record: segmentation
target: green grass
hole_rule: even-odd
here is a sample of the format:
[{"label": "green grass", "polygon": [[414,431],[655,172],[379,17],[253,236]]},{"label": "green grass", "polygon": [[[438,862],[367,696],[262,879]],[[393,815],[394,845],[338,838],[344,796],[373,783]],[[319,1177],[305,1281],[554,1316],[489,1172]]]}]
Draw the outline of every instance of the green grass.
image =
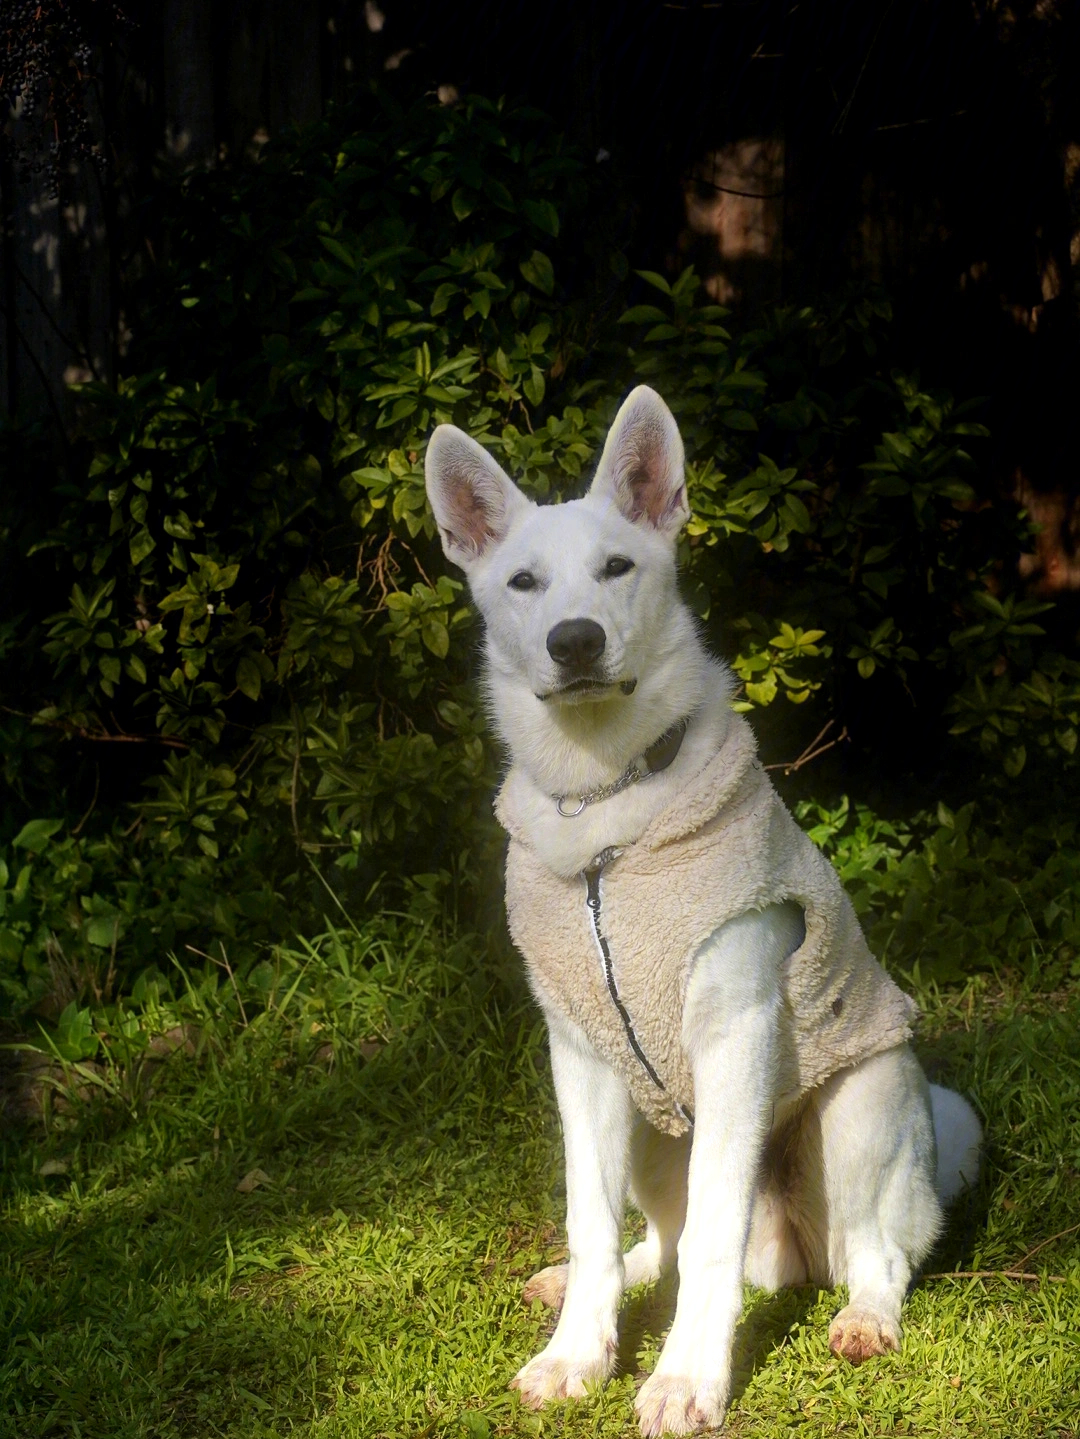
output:
[{"label": "green grass", "polygon": [[[505,1386],[517,1367],[543,1344],[550,1316],[520,1303],[523,1277],[562,1253],[559,1138],[541,1033],[534,1014],[506,983],[486,980],[490,957],[468,936],[450,945],[401,925],[381,944],[377,925],[360,937],[331,936],[284,967],[245,1026],[227,1009],[228,987],[183,1001],[204,1032],[199,1051],[109,1077],[114,1090],[4,1137],[0,1305],[7,1346],[0,1374],[0,1436],[320,1436],[632,1435],[634,1386],[655,1361],[673,1312],[672,1285],[632,1292],[624,1303],[620,1377],[589,1399],[530,1415]],[[825,1329],[842,1296],[806,1288],[768,1297],[748,1290],[729,1428],[732,1435],[1078,1435],[1080,1426],[1080,1233],[1050,1242],[1025,1265],[1040,1281],[931,1278],[917,1284],[906,1308],[904,1353],[854,1370],[829,1356]],[[923,1052],[933,1071],[971,1094],[988,1122],[983,1181],[959,1208],[930,1270],[1007,1270],[1042,1241],[1080,1222],[1080,985],[1048,998],[985,980],[944,996],[929,990]],[[399,1031],[377,1054],[362,1040]],[[266,1177],[245,1192],[236,1186],[257,1169]]]}]

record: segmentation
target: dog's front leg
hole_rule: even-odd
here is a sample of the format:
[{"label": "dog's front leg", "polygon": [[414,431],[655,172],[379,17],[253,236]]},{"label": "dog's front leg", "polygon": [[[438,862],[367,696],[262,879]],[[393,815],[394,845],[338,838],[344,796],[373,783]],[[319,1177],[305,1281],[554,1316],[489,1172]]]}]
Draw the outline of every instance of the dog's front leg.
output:
[{"label": "dog's front leg", "polygon": [[801,915],[789,906],[778,906],[734,919],[714,934],[695,960],[684,1009],[683,1038],[694,1076],[695,1122],[689,1171],[687,1217],[678,1248],[679,1289],[675,1319],[655,1370],[640,1391],[636,1405],[643,1435],[682,1434],[720,1425],[729,1398],[733,1333],[740,1314],[743,1273],[755,1183],[771,1115],[780,999],[778,965],[800,943]]},{"label": "dog's front leg", "polygon": [[537,1408],[549,1399],[584,1396],[586,1385],[608,1378],[615,1363],[617,1317],[624,1279],[621,1243],[633,1107],[625,1086],[592,1047],[582,1032],[556,1012],[548,1013],[552,1066],[565,1143],[569,1259],[564,1303],[555,1332],[545,1350],[523,1367],[513,1381],[525,1403]]}]

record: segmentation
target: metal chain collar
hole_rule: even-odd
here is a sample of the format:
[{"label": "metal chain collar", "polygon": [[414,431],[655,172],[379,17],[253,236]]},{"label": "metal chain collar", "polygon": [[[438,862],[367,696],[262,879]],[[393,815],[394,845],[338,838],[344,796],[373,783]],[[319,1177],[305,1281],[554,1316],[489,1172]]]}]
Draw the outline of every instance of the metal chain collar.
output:
[{"label": "metal chain collar", "polygon": [[580,815],[588,805],[611,797],[645,777],[650,771],[639,769],[639,761],[635,759],[620,778],[587,794],[578,797],[579,801],[576,809],[568,810],[563,807],[570,796],[555,796],[559,816],[570,818]]},{"label": "metal chain collar", "polygon": [[[569,795],[553,796],[559,815],[565,818],[577,817],[590,805],[611,797],[641,780],[666,768],[675,758],[681,745],[688,721],[684,718],[669,729],[641,755],[634,759],[619,778],[586,794],[577,796],[578,803],[575,809],[564,808],[565,803],[573,797]],[[659,761],[663,749],[678,737],[670,755],[663,755],[662,763],[650,764],[650,756],[656,756]]]}]

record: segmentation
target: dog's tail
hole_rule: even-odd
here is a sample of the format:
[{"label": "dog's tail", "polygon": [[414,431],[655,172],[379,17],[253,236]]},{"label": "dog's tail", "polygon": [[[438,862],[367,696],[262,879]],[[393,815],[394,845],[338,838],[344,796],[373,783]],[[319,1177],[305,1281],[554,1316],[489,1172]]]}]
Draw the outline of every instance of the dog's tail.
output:
[{"label": "dog's tail", "polygon": [[978,1174],[982,1127],[972,1106],[958,1093],[933,1084],[929,1086],[937,1150],[937,1192],[943,1204],[948,1205],[967,1187],[974,1184]]}]

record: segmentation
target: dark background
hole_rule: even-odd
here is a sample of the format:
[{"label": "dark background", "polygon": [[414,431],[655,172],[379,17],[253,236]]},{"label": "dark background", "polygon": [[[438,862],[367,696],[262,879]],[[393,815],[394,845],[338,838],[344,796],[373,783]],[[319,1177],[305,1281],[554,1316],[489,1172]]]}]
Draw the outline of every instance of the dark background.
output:
[{"label": "dark background", "polygon": [[[1026,499],[1045,528],[1027,571],[1036,589],[1080,587],[1077,535],[1077,383],[1080,378],[1080,7],[1057,0],[1012,5],[983,0],[674,3],[453,5],[415,0],[273,0],[23,4],[7,0],[0,35],[9,102],[0,186],[4,224],[0,404],[15,419],[51,414],[58,433],[71,423],[66,381],[114,377],[139,326],[138,283],[169,245],[158,225],[155,186],[191,166],[248,163],[278,128],[312,121],[355,86],[377,81],[403,97],[434,91],[447,103],[471,91],[533,102],[613,169],[627,202],[636,264],[669,272],[691,260],[746,321],[762,302],[807,303],[846,285],[880,282],[894,298],[901,351],[928,382],[987,397],[995,482]],[[748,251],[736,238],[741,224],[764,226],[765,241]]]}]

